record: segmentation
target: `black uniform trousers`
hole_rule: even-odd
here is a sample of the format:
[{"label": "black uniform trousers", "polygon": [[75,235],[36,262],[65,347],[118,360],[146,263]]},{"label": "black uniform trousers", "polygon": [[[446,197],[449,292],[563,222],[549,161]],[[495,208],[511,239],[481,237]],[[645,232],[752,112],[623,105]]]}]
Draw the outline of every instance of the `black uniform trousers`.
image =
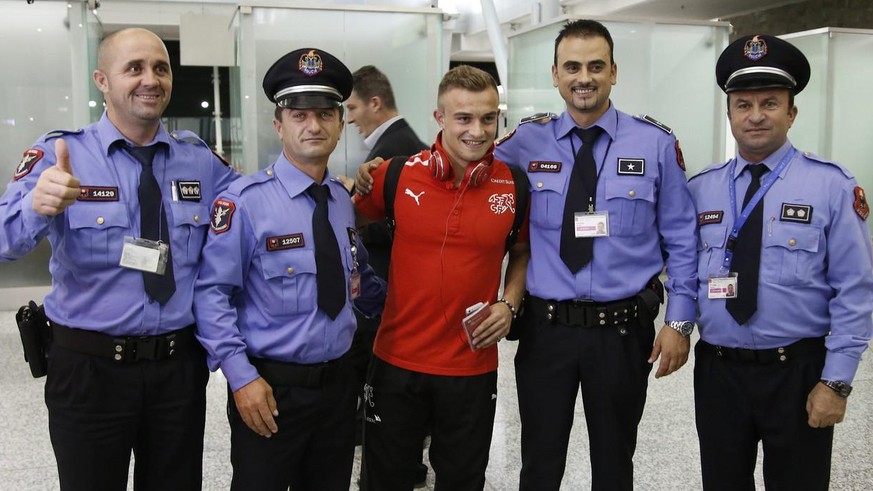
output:
[{"label": "black uniform trousers", "polygon": [[820,379],[825,359],[825,347],[818,353],[795,357],[787,361],[764,364],[734,360],[725,360],[699,342],[695,348],[694,380],[696,421],[700,444],[703,484],[705,491],[755,491],[754,474],[759,440],[763,448],[763,476],[767,490],[827,490],[829,483],[833,428],[809,428],[806,407],[807,396]]},{"label": "black uniform trousers", "polygon": [[416,479],[416,467],[421,461],[423,439],[427,431],[432,431],[429,451],[430,463],[435,473],[435,491],[481,491],[484,487],[496,407],[497,371],[475,376],[440,376],[405,370],[374,357],[368,375],[367,398],[365,402],[366,419],[364,433],[364,449],[362,489],[369,491],[411,491]]},{"label": "black uniform trousers", "polygon": [[559,491],[564,472],[577,394],[581,391],[589,438],[593,490],[631,490],[633,486],[633,457],[636,445],[637,428],[643,414],[649,373],[652,366],[647,362],[654,340],[654,327],[651,321],[633,317],[625,325],[592,327],[570,326],[547,320],[528,311],[521,319],[519,346],[515,358],[515,366],[521,426],[521,458],[520,491]]},{"label": "black uniform trousers", "polygon": [[272,388],[279,414],[275,421],[279,431],[268,438],[258,435],[243,422],[234,402],[232,391],[228,387],[228,416],[231,432],[231,462],[233,469],[231,489],[238,491],[286,491],[289,487],[295,491],[349,491],[354,455],[354,423],[358,387],[354,385],[352,372],[347,363],[343,363],[317,387],[282,386],[265,377]]},{"label": "black uniform trousers", "polygon": [[50,436],[57,462],[61,489],[65,491],[124,491],[127,487],[131,450],[135,455],[134,490],[200,490],[202,485],[202,461],[206,398],[205,390],[209,375],[205,359],[205,352],[199,345],[171,360],[120,363],[111,359],[79,353],[53,344],[49,351],[45,396],[48,411]]}]

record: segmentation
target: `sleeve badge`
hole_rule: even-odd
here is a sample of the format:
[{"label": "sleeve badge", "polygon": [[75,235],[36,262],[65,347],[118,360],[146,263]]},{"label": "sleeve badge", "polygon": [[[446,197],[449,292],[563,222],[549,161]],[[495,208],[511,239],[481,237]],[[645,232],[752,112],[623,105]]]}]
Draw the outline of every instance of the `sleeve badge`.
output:
[{"label": "sleeve badge", "polygon": [[678,139],[676,139],[675,144],[675,149],[677,156],[677,162],[679,166],[684,173],[686,171],[686,167],[683,153],[681,149],[680,144]]},{"label": "sleeve badge", "polygon": [[22,159],[16,168],[13,178],[16,181],[29,174],[33,168],[42,158],[44,154],[40,149],[30,148],[24,152]]},{"label": "sleeve badge", "polygon": [[235,211],[235,204],[231,201],[222,198],[215,200],[211,214],[211,220],[210,224],[212,231],[216,234],[220,234],[230,230],[232,217]]},{"label": "sleeve badge", "polygon": [[853,207],[855,211],[859,216],[862,220],[866,221],[869,215],[869,205],[866,199],[865,191],[858,185],[854,190],[855,199],[854,202]]}]

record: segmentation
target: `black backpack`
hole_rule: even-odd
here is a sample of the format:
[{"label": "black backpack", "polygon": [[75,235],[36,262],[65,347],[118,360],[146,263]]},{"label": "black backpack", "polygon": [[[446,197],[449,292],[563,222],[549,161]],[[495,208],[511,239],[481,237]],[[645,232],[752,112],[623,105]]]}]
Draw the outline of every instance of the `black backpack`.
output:
[{"label": "black backpack", "polygon": [[[528,205],[530,196],[529,181],[526,173],[517,167],[508,165],[512,174],[515,187],[516,204],[514,221],[505,241],[505,248],[507,252],[516,242],[519,230],[522,225]],[[409,157],[405,156],[395,156],[390,160],[386,173],[383,191],[386,219],[389,229],[393,233],[395,226],[394,203],[400,175]]]}]

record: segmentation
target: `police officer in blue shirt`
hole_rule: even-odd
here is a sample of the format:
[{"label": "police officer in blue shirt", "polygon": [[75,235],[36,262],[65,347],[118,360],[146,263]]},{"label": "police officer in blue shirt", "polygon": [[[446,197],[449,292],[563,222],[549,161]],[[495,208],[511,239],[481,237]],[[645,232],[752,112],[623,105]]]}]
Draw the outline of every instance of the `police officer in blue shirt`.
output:
[{"label": "police officer in blue shirt", "polygon": [[0,259],[7,261],[23,257],[47,236],[52,248],[51,260],[52,288],[45,300],[45,311],[53,326],[45,391],[51,437],[62,490],[116,490],[126,488],[131,450],[135,453],[134,487],[139,490],[200,490],[207,373],[204,351],[194,338],[193,286],[208,225],[209,205],[238,175],[210,151],[207,145],[189,132],[168,133],[159,120],[171,97],[172,76],[168,52],[159,37],[145,29],[125,29],[108,35],[101,43],[93,80],[106,99],[106,111],[98,122],[77,131],[53,131],[41,137],[25,154],[0,202]]},{"label": "police officer in blue shirt", "polygon": [[[633,455],[652,362],[661,357],[656,376],[668,375],[686,363],[696,298],[696,238],[693,205],[686,183],[678,142],[669,128],[648,117],[632,117],[617,110],[608,99],[617,75],[611,35],[602,24],[588,19],[567,23],[556,38],[552,78],[567,106],[563,115],[540,115],[527,119],[497,146],[496,156],[527,171],[531,184],[530,259],[527,277],[528,292],[515,365],[522,433],[520,490],[559,490],[564,469],[576,398],[581,386],[591,448],[592,490],[632,489],[633,485]],[[654,321],[659,306],[656,291],[663,292],[658,276],[665,265],[670,278],[665,285],[670,297],[665,318],[670,322],[655,337]]]},{"label": "police officer in blue shirt", "polygon": [[263,84],[267,97],[276,104],[274,126],[284,149],[274,164],[233,184],[213,205],[210,233],[204,251],[204,263],[194,292],[199,338],[207,349],[210,369],[221,369],[229,384],[228,410],[231,433],[232,490],[249,490],[348,490],[352,471],[357,387],[349,362],[343,356],[350,348],[356,323],[351,301],[367,316],[379,314],[384,297],[384,284],[374,275],[356,233],[354,212],[347,189],[326,170],[343,128],[342,102],[352,91],[352,76],[344,64],[324,50],[305,48],[283,55],[266,73]]},{"label": "police officer in blue shirt", "polygon": [[753,490],[758,442],[763,442],[765,488],[770,489],[828,490],[834,425],[843,420],[853,378],[873,332],[873,263],[870,237],[865,223],[869,210],[865,195],[850,173],[839,165],[795,148],[786,136],[798,113],[793,97],[805,87],[811,75],[807,58],[792,44],[767,34],[738,38],[723,51],[716,65],[717,84],[727,93],[727,114],[738,149],[735,159],[708,167],[689,181],[698,214],[700,233],[698,277],[700,342],[695,347],[695,402],[704,490]]}]

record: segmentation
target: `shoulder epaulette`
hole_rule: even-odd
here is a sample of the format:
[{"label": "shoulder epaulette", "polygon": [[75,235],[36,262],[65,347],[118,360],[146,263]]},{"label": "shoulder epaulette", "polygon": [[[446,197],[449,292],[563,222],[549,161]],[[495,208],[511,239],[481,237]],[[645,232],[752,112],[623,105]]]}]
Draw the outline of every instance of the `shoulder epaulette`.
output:
[{"label": "shoulder epaulette", "polygon": [[712,164],[706,167],[693,176],[688,179],[689,182],[694,179],[700,176],[708,173],[712,171],[720,169],[730,163],[732,159],[724,162]]},{"label": "shoulder epaulette", "polygon": [[833,166],[839,169],[847,178],[852,179],[855,177],[847,168],[836,162],[826,159],[820,156],[808,151],[802,151],[802,156],[808,159],[816,162]]},{"label": "shoulder epaulette", "polygon": [[646,114],[639,115],[634,115],[635,119],[648,123],[655,126],[669,134],[673,133],[672,129],[659,121]]},{"label": "shoulder epaulette", "polygon": [[549,112],[545,113],[538,113],[521,119],[519,124],[534,123],[544,124],[551,120],[558,119],[558,115],[554,113]]},{"label": "shoulder epaulette", "polygon": [[247,176],[242,177],[233,181],[228,187],[228,193],[234,194],[239,196],[247,188],[273,179],[275,175],[272,168],[267,168],[256,172]]},{"label": "shoulder epaulette", "polygon": [[42,142],[46,142],[51,139],[60,137],[68,135],[80,134],[85,130],[81,129],[75,130],[52,130],[45,134],[42,138]]},{"label": "shoulder epaulette", "polygon": [[178,141],[192,144],[199,145],[209,148],[209,145],[204,141],[195,133],[191,131],[187,130],[177,130],[169,134],[174,139]]}]

